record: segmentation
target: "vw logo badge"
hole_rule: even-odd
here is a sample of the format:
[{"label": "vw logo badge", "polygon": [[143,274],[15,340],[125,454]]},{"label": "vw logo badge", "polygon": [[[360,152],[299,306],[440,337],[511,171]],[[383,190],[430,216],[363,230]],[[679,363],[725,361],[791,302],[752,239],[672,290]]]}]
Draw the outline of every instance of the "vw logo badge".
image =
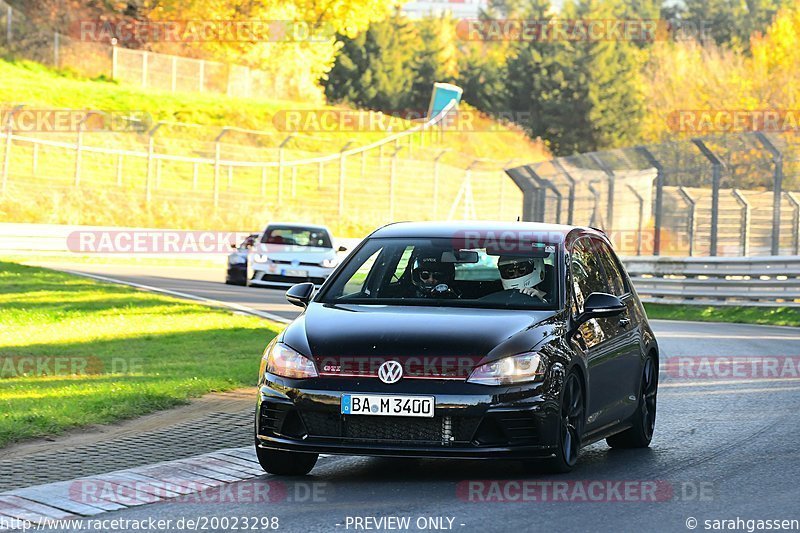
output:
[{"label": "vw logo badge", "polygon": [[396,361],[387,361],[380,365],[378,372],[378,376],[381,381],[387,384],[391,384],[395,383],[401,379],[403,374],[402,365]]}]

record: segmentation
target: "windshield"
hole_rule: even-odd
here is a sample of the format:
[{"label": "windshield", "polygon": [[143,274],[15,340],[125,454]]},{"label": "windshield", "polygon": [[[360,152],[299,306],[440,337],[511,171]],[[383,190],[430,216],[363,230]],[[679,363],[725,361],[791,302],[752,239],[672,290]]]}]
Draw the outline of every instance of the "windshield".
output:
[{"label": "windshield", "polygon": [[263,236],[261,242],[267,244],[278,244],[311,247],[332,248],[331,240],[328,232],[323,229],[317,228],[293,227],[268,227]]},{"label": "windshield", "polygon": [[490,308],[554,309],[558,301],[558,283],[554,274],[558,247],[547,243],[529,242],[501,249],[489,242],[478,242],[468,249],[460,248],[450,239],[421,239],[377,238],[368,240],[347,262],[317,300],[326,303],[340,303],[394,305],[424,305]]}]

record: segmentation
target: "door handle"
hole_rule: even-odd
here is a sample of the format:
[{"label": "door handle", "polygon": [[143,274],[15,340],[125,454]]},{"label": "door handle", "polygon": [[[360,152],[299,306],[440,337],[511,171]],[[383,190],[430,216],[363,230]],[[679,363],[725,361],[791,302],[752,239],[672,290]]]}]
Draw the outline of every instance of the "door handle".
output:
[{"label": "door handle", "polygon": [[630,325],[631,324],[631,320],[628,318],[621,318],[619,321],[619,326],[620,328],[624,328]]}]

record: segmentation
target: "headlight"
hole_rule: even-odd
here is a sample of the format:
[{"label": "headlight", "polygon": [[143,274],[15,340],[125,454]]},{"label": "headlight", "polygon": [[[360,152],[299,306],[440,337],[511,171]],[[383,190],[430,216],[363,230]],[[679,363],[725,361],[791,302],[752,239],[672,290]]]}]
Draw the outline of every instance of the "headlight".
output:
[{"label": "headlight", "polygon": [[326,259],[322,260],[319,264],[321,267],[328,268],[333,268],[337,266],[338,262],[338,260],[334,258],[335,259]]},{"label": "headlight", "polygon": [[298,379],[316,377],[318,376],[314,363],[308,358],[297,352],[284,344],[273,341],[267,348],[262,358],[261,369],[261,376],[266,372],[279,376]]},{"label": "headlight", "polygon": [[253,253],[253,258],[254,262],[259,263],[266,263],[268,260],[267,254],[263,254],[258,253],[254,254]]},{"label": "headlight", "polygon": [[490,385],[507,385],[533,381],[541,377],[544,373],[541,367],[541,360],[538,353],[526,353],[504,358],[478,367],[474,369],[467,381],[471,383]]},{"label": "headlight", "polygon": [[246,256],[236,255],[234,255],[229,257],[229,264],[233,265],[240,264],[244,264],[248,261],[247,260]]}]

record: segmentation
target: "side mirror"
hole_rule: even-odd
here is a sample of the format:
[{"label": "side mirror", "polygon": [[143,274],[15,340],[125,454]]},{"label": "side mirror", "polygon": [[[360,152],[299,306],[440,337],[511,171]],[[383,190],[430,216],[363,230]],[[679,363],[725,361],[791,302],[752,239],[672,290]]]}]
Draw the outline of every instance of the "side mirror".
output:
[{"label": "side mirror", "polygon": [[577,318],[577,323],[580,324],[594,318],[617,316],[626,310],[625,304],[617,297],[611,294],[596,292],[589,295],[584,304],[584,312]]},{"label": "side mirror", "polygon": [[310,282],[306,282],[304,283],[296,284],[286,291],[286,298],[288,302],[294,305],[306,308],[310,301],[314,291],[314,284]]},{"label": "side mirror", "polygon": [[349,249],[347,247],[343,246],[339,246],[338,251],[339,252],[345,252]]},{"label": "side mirror", "polygon": [[230,243],[230,248],[234,249],[238,249],[238,245],[237,247],[236,243]]}]

